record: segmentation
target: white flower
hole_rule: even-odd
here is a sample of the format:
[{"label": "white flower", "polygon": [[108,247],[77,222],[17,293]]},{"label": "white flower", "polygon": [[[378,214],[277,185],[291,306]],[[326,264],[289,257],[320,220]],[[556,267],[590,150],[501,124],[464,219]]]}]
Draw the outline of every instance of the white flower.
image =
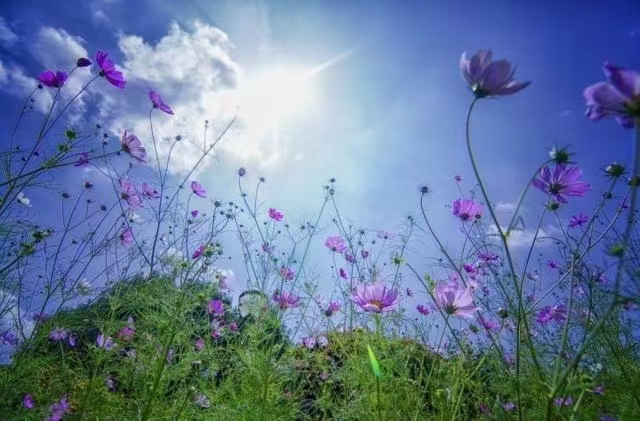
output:
[{"label": "white flower", "polygon": [[31,207],[32,206],[30,203],[30,199],[25,196],[24,193],[20,192],[19,192],[17,196],[17,201],[22,205],[27,207]]},{"label": "white flower", "polygon": [[133,212],[129,215],[129,219],[128,217],[130,223],[136,223],[140,224],[144,222],[146,220],[139,215],[134,212]]}]

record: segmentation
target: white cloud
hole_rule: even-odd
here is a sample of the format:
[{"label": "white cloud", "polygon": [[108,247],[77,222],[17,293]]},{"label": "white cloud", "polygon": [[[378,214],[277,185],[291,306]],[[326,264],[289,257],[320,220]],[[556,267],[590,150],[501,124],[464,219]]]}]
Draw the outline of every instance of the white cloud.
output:
[{"label": "white cloud", "polygon": [[68,69],[74,66],[76,61],[80,57],[87,57],[87,50],[81,45],[85,43],[81,37],[73,36],[68,33],[63,29],[58,29],[50,27],[43,27],[38,32],[33,40],[28,45],[28,49],[32,54],[44,67],[63,70]]},{"label": "white cloud", "polygon": [[516,207],[516,203],[514,202],[498,202],[495,206],[495,210],[501,212],[512,212],[514,211]]},{"label": "white cloud", "polygon": [[[547,246],[552,244],[553,240],[548,237],[556,237],[558,233],[558,229],[555,227],[550,225],[545,228],[541,228],[538,232],[536,237],[536,231],[529,229],[512,229],[507,240],[507,243],[511,249],[528,249],[533,243],[535,237],[535,246]],[[498,236],[497,230],[495,225],[491,225],[486,232],[490,235]],[[506,227],[501,227],[503,231],[506,231]]]},{"label": "white cloud", "polygon": [[[21,67],[10,63],[4,64],[0,59],[0,90],[4,91],[11,95],[24,100],[28,95],[32,93],[37,84],[36,80],[26,75]],[[41,112],[45,112],[50,106],[53,100],[51,93],[47,91],[42,90],[35,93],[32,104],[35,110]]]},{"label": "white cloud", "polygon": [[11,46],[18,41],[18,37],[9,26],[7,22],[0,15],[0,43],[1,43],[7,46]]}]

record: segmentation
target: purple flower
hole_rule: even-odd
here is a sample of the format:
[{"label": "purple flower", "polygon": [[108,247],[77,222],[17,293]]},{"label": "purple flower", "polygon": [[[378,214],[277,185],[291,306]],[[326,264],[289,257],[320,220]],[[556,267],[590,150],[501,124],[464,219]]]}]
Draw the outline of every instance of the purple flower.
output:
[{"label": "purple flower", "polygon": [[211,333],[211,338],[215,340],[216,339],[220,338],[222,335],[220,330],[218,329],[214,329]]},{"label": "purple flower", "polygon": [[373,284],[368,284],[362,283],[357,286],[350,296],[350,300],[359,306],[364,311],[378,313],[393,311],[397,308],[398,300],[398,289],[389,289],[383,282],[377,282]]},{"label": "purple flower", "polygon": [[326,240],[325,242],[325,246],[331,250],[331,251],[339,253],[343,253],[347,250],[347,246],[345,243],[344,239],[339,236],[329,236]]},{"label": "purple flower", "polygon": [[119,330],[117,337],[121,340],[125,342],[130,342],[134,338],[136,331],[134,326],[128,325],[130,326],[126,326]]},{"label": "purple flower", "polygon": [[106,78],[109,83],[118,88],[124,89],[126,82],[123,75],[120,71],[116,70],[114,62],[108,58],[108,53],[101,51],[97,51],[96,56],[96,61],[100,69],[99,75]]},{"label": "purple flower", "polygon": [[289,268],[283,266],[283,267],[280,268],[279,273],[281,277],[285,280],[289,281],[294,279],[295,275],[295,272]]},{"label": "purple flower", "polygon": [[333,302],[333,301],[329,303],[327,308],[325,309],[324,313],[326,317],[330,317],[335,314],[335,313],[340,311],[341,307],[340,303],[338,302]]},{"label": "purple flower", "polygon": [[55,328],[51,330],[48,336],[49,339],[54,342],[59,342],[64,340],[68,338],[69,333],[66,329],[58,327],[55,327]]},{"label": "purple flower", "polygon": [[382,230],[378,230],[380,231],[377,231],[377,237],[384,240],[391,239],[395,236],[394,235],[393,233]]},{"label": "purple flower", "polygon": [[135,159],[140,162],[146,162],[147,158],[146,150],[142,145],[138,137],[134,133],[129,133],[125,130],[123,135],[121,141],[122,150],[129,155]]},{"label": "purple flower", "polygon": [[192,210],[190,213],[192,218],[194,219],[198,217],[199,211],[197,210]]},{"label": "purple flower", "polygon": [[503,406],[504,411],[509,412],[511,412],[515,410],[516,409],[516,405],[515,404],[511,402],[506,402],[508,403],[504,403]]},{"label": "purple flower", "polygon": [[465,222],[471,219],[480,219],[482,215],[482,206],[472,200],[468,199],[458,199],[452,202],[452,211],[453,215],[457,217],[461,220]]},{"label": "purple flower", "polygon": [[50,87],[59,88],[63,86],[68,76],[66,72],[58,71],[55,73],[50,70],[41,73],[38,79],[44,86]]},{"label": "purple flower", "polygon": [[111,351],[116,345],[112,338],[101,333],[97,336],[96,340],[96,344],[98,348],[102,348],[108,351]]},{"label": "purple flower", "polygon": [[479,321],[485,329],[489,331],[493,331],[498,330],[499,326],[500,325],[496,322],[490,319],[483,318]]},{"label": "purple flower", "polygon": [[77,338],[73,334],[69,334],[67,341],[69,346],[72,347],[72,348],[76,346],[77,342]]},{"label": "purple flower", "polygon": [[591,391],[593,394],[601,396],[602,395],[604,395],[605,389],[603,385],[599,385],[599,386],[594,387]]},{"label": "purple flower", "polygon": [[35,402],[31,394],[25,394],[23,398],[23,406],[27,409],[34,409],[35,405]]},{"label": "purple flower", "polygon": [[584,90],[583,95],[586,101],[586,115],[588,119],[596,121],[606,117],[615,117],[619,124],[626,128],[633,128],[635,125],[635,118],[640,117],[640,75],[637,71],[617,67],[608,63],[604,63],[603,70],[609,82],[599,82],[588,87]]},{"label": "purple flower", "polygon": [[570,218],[569,227],[570,228],[574,228],[580,226],[580,227],[584,224],[588,222],[589,218],[588,216],[581,212],[579,215],[574,215]]},{"label": "purple flower", "polygon": [[551,259],[547,261],[547,266],[552,269],[556,269],[559,268],[559,263],[556,261]]},{"label": "purple flower", "polygon": [[152,103],[153,107],[158,109],[168,114],[174,115],[172,114],[174,114],[171,108],[165,103],[163,101],[159,94],[155,91],[153,90],[149,90],[148,95],[148,96]]},{"label": "purple flower", "polygon": [[49,417],[46,421],[58,421],[62,420],[63,416],[71,412],[71,407],[66,396],[63,396],[59,401],[51,405],[49,409]]},{"label": "purple flower", "polygon": [[204,244],[202,244],[193,252],[192,257],[193,259],[197,259],[201,257],[206,249],[206,245]]},{"label": "purple flower", "polygon": [[316,339],[312,336],[308,337],[306,337],[302,339],[302,342],[304,346],[308,349],[314,349],[316,345]]},{"label": "purple flower", "polygon": [[493,96],[504,96],[516,93],[528,86],[531,82],[517,83],[514,79],[515,73],[515,69],[509,61],[505,60],[492,60],[492,52],[489,50],[480,50],[469,59],[465,53],[462,54],[460,61],[460,67],[463,78],[476,97],[481,98]]},{"label": "purple flower", "polygon": [[127,227],[127,228],[120,232],[119,237],[121,244],[126,247],[133,243],[134,239],[133,234],[131,228]]},{"label": "purple flower", "polygon": [[211,405],[210,401],[208,397],[202,393],[197,393],[194,397],[194,401],[196,405],[203,409],[209,409]]},{"label": "purple flower", "polygon": [[614,416],[604,415],[603,415],[600,417],[600,421],[617,421],[618,419],[618,418]]},{"label": "purple flower", "polygon": [[82,68],[90,66],[92,63],[89,59],[82,57],[84,58],[78,58],[76,62],[76,66]]},{"label": "purple flower", "polygon": [[229,324],[229,330],[232,332],[236,332],[238,331],[238,327],[237,323],[234,322]]},{"label": "purple flower", "polygon": [[556,397],[554,400],[554,404],[559,407],[566,406],[570,406],[574,403],[572,397],[568,396],[566,397]]},{"label": "purple flower", "polygon": [[541,309],[536,316],[536,321],[541,324],[546,324],[553,320],[558,322],[562,322],[566,320],[567,312],[566,307],[562,305],[555,305],[554,307],[546,306]]},{"label": "purple flower", "polygon": [[269,208],[268,212],[268,216],[272,219],[276,221],[281,221],[283,218],[283,214],[277,210],[273,208]]},{"label": "purple flower", "polygon": [[540,170],[540,177],[533,180],[533,186],[541,190],[546,193],[551,194],[558,202],[567,203],[566,196],[581,197],[590,189],[590,184],[578,179],[582,176],[582,171],[577,167],[571,167],[569,168],[564,165],[557,165],[553,171],[546,165]]},{"label": "purple flower", "polygon": [[461,288],[450,282],[448,283],[438,283],[434,289],[434,294],[436,302],[440,309],[446,313],[458,317],[473,318],[473,313],[479,309],[474,305],[471,288]]},{"label": "purple flower", "polygon": [[225,310],[223,301],[216,299],[214,300],[210,300],[207,306],[207,310],[209,314],[216,316],[222,316],[225,314]]},{"label": "purple flower", "polygon": [[417,305],[416,309],[420,314],[425,315],[425,316],[430,314],[430,312],[429,308],[421,304],[419,305]]},{"label": "purple flower", "polygon": [[81,153],[78,159],[74,164],[74,167],[83,167],[89,164],[89,154],[85,152],[82,153]]},{"label": "purple flower", "polygon": [[290,308],[294,308],[298,306],[300,298],[292,293],[285,291],[281,292],[277,290],[272,294],[272,299],[278,306],[282,310]]},{"label": "purple flower", "polygon": [[486,263],[491,263],[497,261],[500,257],[496,254],[488,252],[478,252],[477,254],[478,258]]},{"label": "purple flower", "polygon": [[344,279],[347,279],[347,275],[344,269],[342,268],[340,268],[339,271],[339,276]]},{"label": "purple flower", "polygon": [[175,355],[175,351],[174,348],[170,348],[167,353],[166,360],[168,364],[172,364]]},{"label": "purple flower", "polygon": [[158,191],[157,190],[146,183],[143,182],[141,186],[142,191],[144,196],[148,199],[155,199],[160,197],[160,195]]},{"label": "purple flower", "polygon": [[108,390],[110,391],[114,391],[116,387],[115,382],[115,381],[111,375],[107,375],[107,376],[105,379],[105,384]]},{"label": "purple flower", "polygon": [[203,350],[205,346],[205,342],[202,338],[198,338],[195,343],[195,349],[198,353],[199,352]]},{"label": "purple flower", "polygon": [[206,190],[195,180],[191,182],[191,189],[193,193],[197,196],[202,198],[206,198]]},{"label": "purple flower", "polygon": [[455,175],[454,178],[455,181],[458,182],[458,183],[462,181],[462,176],[458,175]]},{"label": "purple flower", "polygon": [[15,335],[8,330],[7,330],[0,334],[0,345],[7,345],[12,346],[14,347],[18,345],[19,341],[16,335]]},{"label": "purple flower", "polygon": [[369,252],[366,250],[362,250],[360,251],[362,259],[367,259],[369,255]]},{"label": "purple flower", "polygon": [[125,178],[119,180],[120,188],[120,195],[121,199],[125,200],[131,210],[136,209],[142,205],[142,200],[138,194],[136,190],[135,186],[131,180]]}]

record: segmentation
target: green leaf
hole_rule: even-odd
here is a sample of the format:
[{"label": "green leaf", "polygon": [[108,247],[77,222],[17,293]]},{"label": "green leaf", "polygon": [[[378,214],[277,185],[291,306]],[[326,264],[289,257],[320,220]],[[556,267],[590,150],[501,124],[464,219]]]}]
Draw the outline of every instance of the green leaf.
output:
[{"label": "green leaf", "polygon": [[381,378],[382,373],[381,372],[379,363],[373,350],[370,345],[367,345],[368,352],[369,358],[374,374],[377,378]]}]

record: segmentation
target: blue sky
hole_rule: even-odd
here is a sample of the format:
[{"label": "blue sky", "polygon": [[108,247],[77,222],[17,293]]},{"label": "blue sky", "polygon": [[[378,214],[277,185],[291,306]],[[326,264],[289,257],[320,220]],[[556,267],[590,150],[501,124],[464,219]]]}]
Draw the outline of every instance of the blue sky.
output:
[{"label": "blue sky", "polygon": [[[464,117],[472,96],[459,75],[458,63],[461,53],[486,48],[518,65],[517,79],[533,81],[530,87],[509,98],[482,101],[473,118],[471,135],[494,202],[512,203],[534,169],[553,145],[570,146],[594,190],[590,198],[579,199],[565,214],[591,207],[605,183],[600,169],[611,161],[629,162],[632,134],[611,121],[596,123],[584,119],[583,88],[603,79],[601,65],[607,60],[624,67],[640,68],[640,3],[633,1],[556,2],[470,1],[430,2],[366,1],[208,1],[101,0],[54,2],[27,0],[4,0],[0,6],[0,126],[9,127],[25,94],[34,86],[33,78],[46,68],[65,68],[83,51],[93,56],[96,49],[107,49],[131,81],[124,93],[103,84],[71,113],[81,122],[99,122],[116,133],[126,128],[135,130],[149,147],[146,89],[152,86],[176,109],[176,118],[162,116],[156,121],[158,132],[165,136],[185,135],[185,148],[173,171],[183,171],[199,146],[203,119],[210,119],[213,131],[227,122],[246,88],[276,69],[313,71],[308,97],[279,117],[277,128],[243,119],[223,142],[217,159],[209,162],[198,178],[217,197],[236,200],[236,168],[247,167],[249,183],[264,175],[268,179],[263,198],[265,205],[279,208],[296,222],[310,218],[322,200],[322,187],[331,176],[338,180],[338,198],[344,213],[356,223],[372,229],[396,230],[406,215],[418,213],[418,186],[426,184],[432,188],[429,211],[447,243],[460,237],[447,205],[459,195],[452,177],[460,173],[465,179],[464,190],[472,188],[470,167],[464,149]],[[534,220],[544,196],[533,191],[524,210],[525,220]],[[432,256],[435,252],[428,240],[419,242],[419,255]],[[286,88],[274,85],[275,96]]]}]

